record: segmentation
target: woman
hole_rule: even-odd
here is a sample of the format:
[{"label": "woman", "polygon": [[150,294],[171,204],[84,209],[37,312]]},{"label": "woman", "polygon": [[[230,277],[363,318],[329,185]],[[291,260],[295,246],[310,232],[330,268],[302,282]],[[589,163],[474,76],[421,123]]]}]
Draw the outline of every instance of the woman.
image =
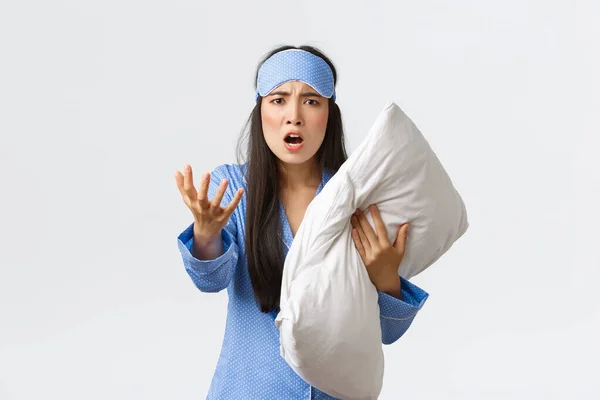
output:
[{"label": "woman", "polygon": [[[285,257],[309,204],[346,159],[341,113],[335,101],[336,71],[332,63],[323,53],[311,46],[285,46],[272,50],[260,63],[256,73],[256,104],[249,119],[249,136],[246,163],[220,165],[210,174],[203,174],[198,192],[194,187],[191,166],[185,165],[183,175],[178,170],[174,175],[184,201],[194,215],[194,221],[177,239],[186,270],[194,283],[203,292],[217,292],[227,288],[229,298],[226,328],[220,356],[208,394],[208,399],[334,399],[305,382],[288,366],[279,353],[279,333],[273,322],[278,312],[282,274]],[[397,272],[404,253],[407,224],[400,227],[396,243],[389,243],[385,230],[376,206],[371,206],[375,225],[374,230],[359,209],[352,219],[354,241],[371,279],[378,291],[381,314],[382,342],[387,345],[395,342],[408,328],[428,294],[409,282],[399,277]]]}]

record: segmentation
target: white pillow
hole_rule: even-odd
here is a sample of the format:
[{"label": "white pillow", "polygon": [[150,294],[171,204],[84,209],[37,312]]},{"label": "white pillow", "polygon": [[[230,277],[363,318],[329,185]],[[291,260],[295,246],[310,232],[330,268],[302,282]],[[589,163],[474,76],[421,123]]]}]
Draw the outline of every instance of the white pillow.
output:
[{"label": "white pillow", "polygon": [[350,217],[357,207],[363,210],[374,228],[374,224],[368,209],[369,204],[377,204],[386,227],[389,239],[393,244],[400,224],[410,222],[406,252],[398,273],[408,279],[423,271],[443,255],[468,228],[467,214],[464,203],[431,147],[415,125],[395,103],[388,103],[381,112],[364,140],[310,204],[285,260],[279,312],[275,323],[280,332],[280,354],[297,374],[309,383],[332,396],[347,399],[376,399],[382,388],[384,361],[377,292],[355,247],[351,235]]}]

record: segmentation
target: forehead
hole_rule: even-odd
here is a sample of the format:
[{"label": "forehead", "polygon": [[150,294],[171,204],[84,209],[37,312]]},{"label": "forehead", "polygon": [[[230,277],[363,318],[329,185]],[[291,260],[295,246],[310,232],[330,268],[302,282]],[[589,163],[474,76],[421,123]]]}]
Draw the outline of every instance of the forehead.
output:
[{"label": "forehead", "polygon": [[280,90],[290,92],[316,92],[311,86],[303,82],[298,80],[292,81],[287,81],[276,87],[273,91],[277,91]]}]

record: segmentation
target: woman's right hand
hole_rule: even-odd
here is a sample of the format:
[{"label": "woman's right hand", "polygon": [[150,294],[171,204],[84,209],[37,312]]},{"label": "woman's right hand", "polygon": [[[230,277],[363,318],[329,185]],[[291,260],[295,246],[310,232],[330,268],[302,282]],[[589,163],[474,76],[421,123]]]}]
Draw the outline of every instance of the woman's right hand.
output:
[{"label": "woman's right hand", "polygon": [[227,223],[231,215],[239,203],[243,194],[244,188],[238,189],[234,196],[233,200],[224,208],[221,207],[221,202],[226,189],[228,185],[227,179],[223,179],[220,184],[212,201],[208,197],[208,189],[210,181],[210,173],[204,173],[202,177],[199,190],[197,192],[194,186],[192,168],[187,163],[184,167],[184,174],[182,175],[180,171],[176,171],[175,176],[176,183],[185,203],[193,214],[194,220],[194,238],[206,244],[212,243],[220,239],[221,232]]}]

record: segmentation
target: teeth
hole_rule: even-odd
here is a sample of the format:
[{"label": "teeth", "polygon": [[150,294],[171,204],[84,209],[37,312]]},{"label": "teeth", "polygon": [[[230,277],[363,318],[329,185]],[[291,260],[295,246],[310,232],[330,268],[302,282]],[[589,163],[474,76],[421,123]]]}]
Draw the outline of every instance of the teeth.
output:
[{"label": "teeth", "polygon": [[[285,138],[285,142],[290,146],[293,147],[297,147],[301,145],[303,141],[303,139],[298,135],[294,134],[290,134]],[[293,142],[294,140],[297,141],[299,143],[293,143]],[[289,140],[291,139],[295,139],[293,140]]]}]

